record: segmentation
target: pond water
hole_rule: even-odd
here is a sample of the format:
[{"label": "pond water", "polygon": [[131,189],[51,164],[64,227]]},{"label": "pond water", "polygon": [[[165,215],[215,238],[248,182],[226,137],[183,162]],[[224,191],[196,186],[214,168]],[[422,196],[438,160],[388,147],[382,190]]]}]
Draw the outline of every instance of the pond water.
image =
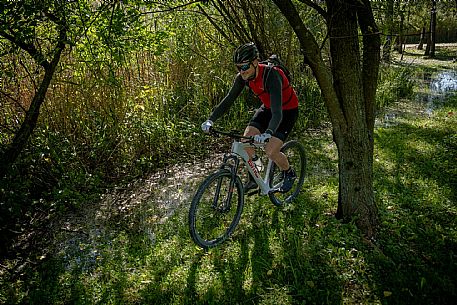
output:
[{"label": "pond water", "polygon": [[419,115],[432,116],[435,109],[443,106],[448,96],[457,93],[457,70],[445,70],[436,73],[424,72],[415,76],[419,85],[419,89],[414,100],[400,101],[384,109],[381,115],[376,120],[376,127],[385,127],[394,126],[398,124],[401,117],[407,114]]},{"label": "pond water", "polygon": [[455,94],[457,91],[457,71],[453,70],[441,71],[443,72],[438,73],[436,77],[431,78],[429,84],[428,83],[429,92],[423,96],[423,101],[425,102],[426,110],[425,110],[428,115],[432,114],[434,109],[443,105],[446,97],[451,94]]}]

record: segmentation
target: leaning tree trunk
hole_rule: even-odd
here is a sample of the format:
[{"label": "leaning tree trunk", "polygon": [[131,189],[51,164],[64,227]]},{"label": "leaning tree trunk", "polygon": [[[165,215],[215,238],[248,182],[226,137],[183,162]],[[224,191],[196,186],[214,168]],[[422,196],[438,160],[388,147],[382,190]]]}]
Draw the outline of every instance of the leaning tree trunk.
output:
[{"label": "leaning tree trunk", "polygon": [[426,31],[425,27],[422,27],[422,30],[420,35],[420,39],[419,43],[417,47],[417,50],[423,50],[423,45],[426,41]]},{"label": "leaning tree trunk", "polygon": [[46,61],[43,56],[38,56],[38,53],[32,53],[36,58],[40,57],[42,61],[36,62],[44,68],[44,76],[37,91],[36,91],[29,108],[26,112],[24,120],[10,145],[8,145],[5,151],[0,156],[1,163],[0,164],[0,178],[2,177],[16,160],[26,145],[37,124],[41,106],[45,99],[46,94],[60,59],[62,51],[65,47],[64,38],[67,33],[63,32],[61,34],[61,39],[55,49],[54,55],[50,62]]}]

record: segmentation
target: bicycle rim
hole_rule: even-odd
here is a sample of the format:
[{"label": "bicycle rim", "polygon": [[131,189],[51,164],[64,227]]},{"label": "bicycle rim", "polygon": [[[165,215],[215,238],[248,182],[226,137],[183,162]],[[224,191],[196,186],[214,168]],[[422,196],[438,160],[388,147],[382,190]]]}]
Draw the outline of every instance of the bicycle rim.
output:
[{"label": "bicycle rim", "polygon": [[[269,194],[270,199],[275,205],[280,206],[289,203],[297,197],[304,182],[306,169],[306,161],[305,152],[303,147],[298,141],[293,140],[284,144],[281,150],[287,157],[289,161],[291,167],[295,170],[297,177],[292,188],[289,192],[285,193],[275,192]],[[270,170],[269,175],[269,179],[270,187],[275,188],[280,186],[282,182],[282,173],[280,169],[274,163]]]},{"label": "bicycle rim", "polygon": [[244,202],[242,185],[241,181],[237,176],[233,182],[230,170],[222,169],[207,177],[201,185],[193,199],[189,213],[189,227],[191,236],[194,242],[199,246],[205,249],[210,248],[222,243],[232,234],[240,219]]}]

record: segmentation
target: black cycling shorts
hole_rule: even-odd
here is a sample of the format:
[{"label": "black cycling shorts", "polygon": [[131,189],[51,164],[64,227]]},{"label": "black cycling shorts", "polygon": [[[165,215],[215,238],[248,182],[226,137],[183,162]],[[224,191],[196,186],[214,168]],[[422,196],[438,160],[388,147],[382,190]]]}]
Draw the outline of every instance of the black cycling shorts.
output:
[{"label": "black cycling shorts", "polygon": [[[298,117],[299,112],[298,108],[294,108],[296,109],[284,110],[282,112],[282,120],[276,131],[273,135],[278,138],[284,142],[291,131]],[[268,127],[270,121],[272,116],[271,109],[261,106],[256,112],[250,121],[249,126],[252,126],[258,129],[262,133],[264,133]]]}]

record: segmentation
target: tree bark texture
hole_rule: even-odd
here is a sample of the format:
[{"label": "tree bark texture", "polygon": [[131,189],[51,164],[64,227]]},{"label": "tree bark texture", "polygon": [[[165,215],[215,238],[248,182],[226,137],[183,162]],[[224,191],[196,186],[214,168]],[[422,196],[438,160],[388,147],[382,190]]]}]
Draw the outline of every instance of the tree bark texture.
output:
[{"label": "tree bark texture", "polygon": [[[339,161],[339,188],[337,217],[349,221],[354,220],[363,233],[370,237],[374,235],[378,222],[376,205],[374,200],[373,185],[373,141],[375,98],[380,57],[380,40],[378,30],[374,20],[369,0],[355,1],[327,0],[327,11],[325,15],[330,41],[331,63],[329,68],[322,59],[321,52],[315,39],[303,23],[296,9],[290,0],[273,0],[289,22],[296,34],[304,51],[305,59],[309,64],[320,86],[332,123],[334,140],[337,146]],[[359,42],[359,28],[363,35],[361,48]]]},{"label": "tree bark texture", "polygon": [[417,48],[419,50],[423,50],[423,44],[426,43],[426,30],[425,25],[423,28],[422,26],[422,31],[421,31],[419,44]]}]

